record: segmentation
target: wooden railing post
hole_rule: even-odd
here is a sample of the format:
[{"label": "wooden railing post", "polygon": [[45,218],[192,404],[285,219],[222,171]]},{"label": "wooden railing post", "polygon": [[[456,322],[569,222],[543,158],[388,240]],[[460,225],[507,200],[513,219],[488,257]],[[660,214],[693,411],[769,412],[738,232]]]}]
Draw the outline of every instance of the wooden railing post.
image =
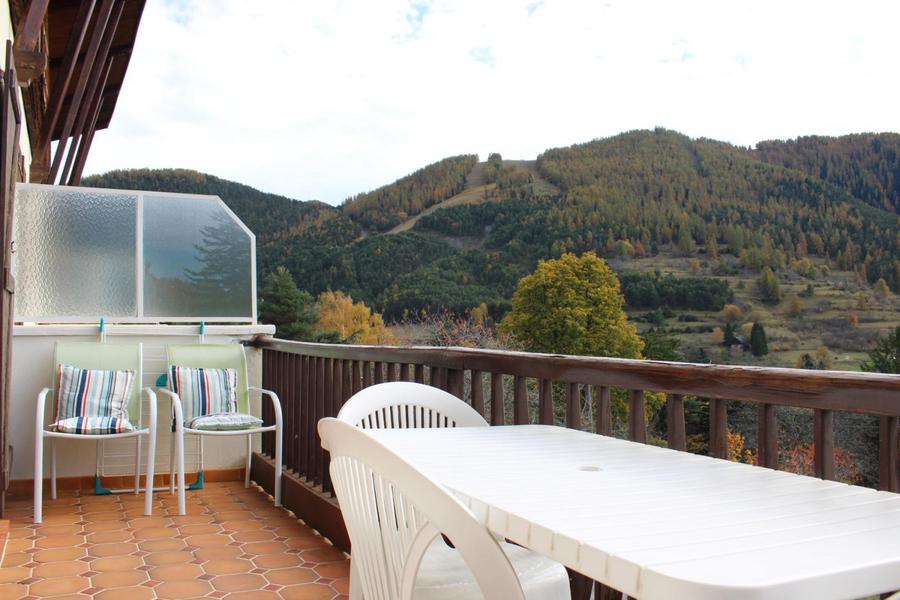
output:
[{"label": "wooden railing post", "polygon": [[833,480],[835,476],[833,413],[829,410],[815,410],[814,415],[814,471],[817,478]]},{"label": "wooden railing post", "polygon": [[775,406],[770,404],[759,404],[757,411],[757,451],[758,457],[757,461],[758,465],[768,468],[776,469],[778,464],[777,423],[776,419]]},{"label": "wooden railing post", "polygon": [[491,373],[491,425],[503,425],[505,420],[504,411],[503,375],[499,373]]},{"label": "wooden railing post", "polygon": [[321,484],[324,467],[323,452],[321,445],[321,440],[316,425],[320,419],[325,416],[325,398],[326,358],[317,358],[316,363],[316,377],[315,400],[314,416],[310,424],[311,429],[314,433],[314,470],[307,476],[317,485]]},{"label": "wooden railing post", "polygon": [[682,394],[669,394],[667,398],[667,439],[669,448],[681,451],[686,451],[686,433],[684,407],[684,400]]},{"label": "wooden railing post", "polygon": [[299,421],[297,408],[298,374],[297,365],[298,355],[286,355],[286,362],[282,365],[287,375],[286,388],[282,406],[283,414],[283,461],[286,469],[297,472],[297,457],[296,446],[299,435],[298,431]]},{"label": "wooden railing post", "polygon": [[595,413],[596,427],[596,433],[603,435],[612,436],[612,415],[610,397],[610,389],[606,386],[600,386],[597,388]]},{"label": "wooden railing post", "polygon": [[636,442],[645,443],[647,438],[646,425],[645,399],[643,390],[629,390],[629,439]]},{"label": "wooden railing post", "polygon": [[553,386],[552,381],[543,378],[540,382],[539,405],[539,420],[540,424],[553,425],[555,424],[553,396]]},{"label": "wooden railing post", "polygon": [[378,361],[373,364],[374,371],[373,384],[377,385],[384,381],[383,374],[384,367],[384,363]]},{"label": "wooden railing post", "polygon": [[879,489],[895,492],[900,492],[900,417],[882,417],[880,421],[880,466]]},{"label": "wooden railing post", "polygon": [[476,410],[483,418],[485,406],[484,399],[484,390],[483,373],[479,370],[473,370],[471,373],[471,401],[473,409]]},{"label": "wooden railing post", "polygon": [[566,387],[566,427],[574,429],[581,429],[581,408],[579,394],[579,385],[576,383],[568,383]]},{"label": "wooden railing post", "polygon": [[448,392],[461,399],[463,398],[464,379],[462,370],[456,369],[447,369],[447,378],[446,387]]},{"label": "wooden railing post", "polygon": [[516,376],[514,390],[514,424],[526,424],[530,422],[527,403],[527,385],[526,378],[521,376]]},{"label": "wooden railing post", "polygon": [[424,364],[416,364],[414,367],[414,381],[417,383],[424,384],[425,380],[424,373]]},{"label": "wooden railing post", "polygon": [[709,445],[709,454],[714,457],[723,459],[728,457],[728,436],[727,413],[727,401],[719,398],[709,398],[709,424],[710,428]]},{"label": "wooden railing post", "polygon": [[363,388],[370,387],[373,383],[373,376],[374,368],[372,362],[364,361],[363,364]]}]

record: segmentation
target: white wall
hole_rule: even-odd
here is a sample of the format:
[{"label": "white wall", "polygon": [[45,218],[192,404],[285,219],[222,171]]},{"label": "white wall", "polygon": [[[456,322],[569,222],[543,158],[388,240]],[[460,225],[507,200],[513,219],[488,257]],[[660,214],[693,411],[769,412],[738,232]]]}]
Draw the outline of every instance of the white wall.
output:
[{"label": "white wall", "polygon": [[[25,325],[15,327],[12,358],[12,389],[9,412],[9,442],[13,447],[12,480],[33,479],[36,398],[41,389],[51,385],[53,354],[56,341],[94,341],[99,339],[97,326],[73,325]],[[190,343],[198,341],[197,327],[193,325],[108,325],[107,329],[108,343],[143,343],[143,386],[154,386],[157,377],[166,370],[165,346],[169,343]],[[95,443],[58,439],[58,477],[89,476],[95,472]],[[224,437],[207,436],[203,441],[206,469],[241,467],[244,463],[246,441],[244,436]],[[134,439],[106,442],[103,453],[104,475],[133,474]],[[156,473],[169,472],[169,450],[171,435],[170,404],[158,395],[158,433],[156,459]],[[206,343],[224,343],[248,340],[258,334],[274,334],[273,326],[256,325],[252,326],[207,326]],[[249,381],[251,386],[259,386],[261,382],[261,351],[247,347]],[[198,445],[196,436],[187,436],[185,470],[194,471],[197,465]],[[252,398],[250,411],[259,416],[259,398]],[[49,449],[45,449],[45,473],[49,473]],[[259,447],[259,435],[254,439],[255,449]]]},{"label": "white wall", "polygon": [[[6,42],[14,39],[15,25],[11,20],[8,2],[2,1],[0,4],[0,41],[2,41],[2,45],[0,45],[0,68],[2,70],[5,59],[5,52]],[[24,157],[25,165],[25,180],[28,181],[32,156],[29,135],[23,112],[22,117],[22,123],[20,137],[20,151]],[[19,96],[20,107],[24,106],[22,100],[21,90]]]}]

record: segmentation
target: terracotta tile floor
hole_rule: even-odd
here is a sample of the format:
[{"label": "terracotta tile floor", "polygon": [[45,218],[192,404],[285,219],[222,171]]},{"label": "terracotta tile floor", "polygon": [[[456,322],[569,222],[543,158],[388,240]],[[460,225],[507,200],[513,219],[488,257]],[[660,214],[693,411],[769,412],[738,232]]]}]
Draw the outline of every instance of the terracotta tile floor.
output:
[{"label": "terracotta tile floor", "polygon": [[8,502],[9,538],[0,568],[0,600],[50,597],[142,600],[191,598],[262,599],[347,599],[349,559],[315,532],[296,520],[291,513],[273,506],[270,497],[256,487],[244,489],[242,483],[211,483],[203,490],[188,493],[187,516],[177,517],[175,499],[166,492],[155,494],[154,516],[143,517],[143,497],[130,494],[101,496],[73,493],[45,503],[43,525],[31,524],[31,498],[13,499]]}]

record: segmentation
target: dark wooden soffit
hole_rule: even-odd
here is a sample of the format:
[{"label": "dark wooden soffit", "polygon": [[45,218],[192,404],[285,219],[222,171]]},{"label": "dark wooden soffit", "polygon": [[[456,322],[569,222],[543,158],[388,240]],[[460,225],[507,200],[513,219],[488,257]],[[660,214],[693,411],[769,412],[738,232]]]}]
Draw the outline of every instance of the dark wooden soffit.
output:
[{"label": "dark wooden soffit", "polygon": [[[96,130],[108,127],[125,77],[146,0],[7,0],[16,30],[14,50],[23,96],[25,117],[32,153],[30,180],[34,182],[77,185]],[[59,142],[51,157],[52,141]]]},{"label": "dark wooden soffit", "polygon": [[[104,100],[99,111],[95,129],[103,129],[108,127],[126,74],[146,0],[126,0],[125,5],[111,44],[110,53],[115,55],[103,92]],[[76,0],[51,0],[48,14],[49,34],[49,63],[48,68],[51,85],[58,73],[63,60],[66,47],[80,2]],[[77,80],[80,75],[80,68],[84,53],[83,47],[73,74],[73,80]],[[67,111],[73,94],[69,90],[63,103],[63,113]],[[61,124],[58,124],[53,133],[53,139],[59,139]],[[94,25],[93,20],[86,33],[86,39],[90,39]]]},{"label": "dark wooden soffit", "polygon": [[[29,132],[32,138],[38,137],[44,111],[40,111],[40,117],[32,119],[29,113],[47,106],[53,85],[60,78],[68,44],[80,5],[80,0],[50,0],[39,43],[40,51],[46,53],[46,69],[32,81],[28,89],[33,98],[26,99],[26,113],[29,117]],[[103,100],[97,116],[96,129],[103,129],[109,126],[127,70],[146,0],[125,0],[125,5],[111,44],[109,54],[116,57],[112,64],[102,95]],[[9,0],[12,22],[19,25],[32,0]],[[79,79],[87,43],[81,47],[72,76],[73,83]],[[70,84],[62,104],[62,114],[68,113],[72,100],[74,86]],[[63,124],[60,120],[53,129],[52,140],[59,140]],[[90,40],[97,19],[91,19],[85,34],[85,40]]]}]

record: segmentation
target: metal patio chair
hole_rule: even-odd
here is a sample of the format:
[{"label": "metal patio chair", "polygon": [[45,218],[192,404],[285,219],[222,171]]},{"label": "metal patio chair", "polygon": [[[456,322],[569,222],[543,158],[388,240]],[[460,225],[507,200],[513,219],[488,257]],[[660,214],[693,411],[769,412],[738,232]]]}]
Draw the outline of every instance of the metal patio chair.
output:
[{"label": "metal patio chair", "polygon": [[[200,467],[198,477],[201,487],[203,480],[203,467],[202,436],[246,436],[247,444],[245,486],[249,486],[252,449],[252,435],[275,431],[275,466],[274,501],[276,506],[281,506],[282,440],[283,435],[281,406],[277,395],[272,391],[248,385],[247,363],[243,345],[236,344],[191,344],[167,346],[168,367],[167,372],[168,388],[160,387],[159,392],[172,400],[174,428],[171,444],[170,491],[174,493],[177,484],[179,513],[185,513],[184,434],[201,436]],[[233,370],[235,375],[234,399],[236,404],[223,413],[198,415],[185,413],[181,396],[186,394],[186,390],[179,390],[172,376],[172,367],[215,370]],[[262,424],[261,420],[250,415],[250,392],[267,396],[272,404],[275,424],[267,426]],[[198,421],[201,417],[207,417],[205,424]]]},{"label": "metal patio chair", "polygon": [[[56,471],[56,439],[94,441],[97,445],[97,469],[95,473],[95,490],[99,493],[111,493],[100,485],[101,446],[105,440],[136,438],[134,493],[139,492],[141,439],[147,437],[147,460],[145,514],[152,514],[152,503],[156,433],[156,396],[150,387],[141,388],[142,374],[142,344],[111,344],[99,342],[58,342],[55,347],[54,364],[55,387],[42,389],[37,398],[35,432],[34,489],[34,523],[42,523],[43,477],[43,454],[44,440],[49,438],[51,451],[50,494],[52,499],[57,498]],[[80,371],[83,377],[74,388],[68,386],[67,408],[73,408],[75,403],[82,403],[71,415],[60,407],[60,394],[61,367],[106,372],[131,371],[133,375],[131,390],[125,403],[125,414],[87,415],[82,412],[90,394],[103,394],[103,390],[90,387],[90,375]],[[108,427],[111,422],[116,429],[134,429],[107,433],[90,433],[103,429],[100,423],[90,421],[93,417],[110,419],[102,423]],[[142,407],[142,393],[148,398],[148,413],[145,425]],[[47,414],[47,398],[53,396],[54,418]]]}]

